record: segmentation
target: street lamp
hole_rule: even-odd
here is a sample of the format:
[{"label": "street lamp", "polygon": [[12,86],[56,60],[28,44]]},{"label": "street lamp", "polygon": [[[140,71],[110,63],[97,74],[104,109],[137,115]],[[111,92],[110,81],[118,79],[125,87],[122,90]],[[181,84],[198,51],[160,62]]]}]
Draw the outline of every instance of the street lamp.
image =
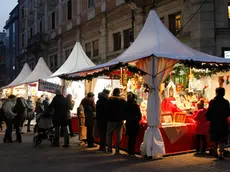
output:
[{"label": "street lamp", "polygon": [[133,44],[134,40],[134,32],[135,34],[134,29],[135,16],[134,12],[135,14],[135,9],[137,9],[137,7],[134,1],[135,0],[125,0],[125,1],[129,6],[132,10],[132,28],[130,38],[130,42],[132,42]]}]

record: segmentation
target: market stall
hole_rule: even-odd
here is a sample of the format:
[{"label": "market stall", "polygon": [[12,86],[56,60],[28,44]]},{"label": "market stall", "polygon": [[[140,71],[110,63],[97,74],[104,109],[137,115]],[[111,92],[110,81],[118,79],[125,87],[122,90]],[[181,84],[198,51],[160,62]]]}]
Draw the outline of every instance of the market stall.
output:
[{"label": "market stall", "polygon": [[[142,30],[132,45],[122,54],[113,60],[103,64],[87,68],[74,74],[63,76],[61,77],[67,80],[77,80],[97,78],[97,77],[107,75],[114,71],[123,71],[123,69],[127,70],[133,74],[138,74],[138,77],[142,77],[144,88],[148,91],[148,96],[139,105],[143,107],[142,112],[147,112],[146,115],[148,120],[142,119],[142,130],[139,136],[138,135],[137,151],[144,155],[155,157],[159,157],[165,154],[191,150],[194,148],[194,130],[195,124],[188,118],[195,109],[195,103],[199,100],[198,95],[200,90],[195,93],[194,84],[193,69],[200,70],[206,70],[218,73],[219,72],[225,72],[230,70],[230,60],[213,56],[199,52],[188,47],[179,41],[175,36],[171,34],[158,17],[155,11],[151,11]],[[183,83],[176,84],[171,77],[170,83],[164,83],[168,76],[173,70],[176,64],[184,65],[185,67],[189,68],[189,74],[187,77],[186,85],[182,90]],[[180,94],[180,90],[186,93],[187,98],[182,102]],[[125,135],[122,141],[122,147],[127,148],[127,140]],[[125,91],[127,89],[127,85],[121,81]],[[142,86],[138,86],[137,90],[141,91]],[[163,88],[162,84],[165,84],[164,89]],[[124,78],[121,73],[121,78]],[[143,114],[143,118],[145,118],[144,113]],[[165,90],[164,94],[161,93]]]},{"label": "market stall", "polygon": [[0,88],[3,90],[2,94],[2,98],[6,98],[11,94],[22,96],[22,97],[27,96],[27,87],[28,86],[19,84],[27,77],[28,77],[31,72],[31,70],[27,63],[25,63],[21,71],[17,77],[8,85],[4,87]]}]

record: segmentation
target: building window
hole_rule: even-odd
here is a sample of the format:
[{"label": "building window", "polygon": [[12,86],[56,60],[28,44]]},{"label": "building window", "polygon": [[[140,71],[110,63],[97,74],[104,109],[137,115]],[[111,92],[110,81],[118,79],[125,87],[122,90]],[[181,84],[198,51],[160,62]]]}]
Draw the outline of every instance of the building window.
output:
[{"label": "building window", "polygon": [[24,19],[25,15],[24,11],[24,7],[22,7],[21,12],[21,18]]},{"label": "building window", "polygon": [[72,19],[72,0],[69,0],[67,4],[68,4],[68,20]]},{"label": "building window", "polygon": [[88,8],[94,7],[96,3],[95,4],[95,0],[87,0],[88,2]]},{"label": "building window", "polygon": [[163,24],[166,23],[164,21],[164,17],[161,17],[160,19]]},{"label": "building window", "polygon": [[99,54],[99,41],[97,40],[95,41],[93,41],[93,57],[100,55]]},{"label": "building window", "polygon": [[52,29],[55,29],[55,12],[56,11],[52,12]]},{"label": "building window", "polygon": [[86,45],[85,43],[86,55],[89,57],[91,57],[91,43],[87,43]]},{"label": "building window", "polygon": [[53,60],[53,56],[50,56],[50,68],[52,69],[54,66]]},{"label": "building window", "polygon": [[114,51],[120,50],[121,48],[121,33],[119,32],[114,34],[113,35],[113,39],[114,47]]},{"label": "building window", "polygon": [[181,13],[177,13],[175,14],[169,15],[169,30],[175,35],[178,33],[181,27]]},{"label": "building window", "polygon": [[58,60],[57,55],[54,55],[54,68],[57,68],[58,64]]},{"label": "building window", "polygon": [[228,3],[228,26],[230,29],[230,3]]},{"label": "building window", "polygon": [[131,36],[132,32],[131,29],[128,29],[123,31],[124,39],[124,48],[128,48],[130,46],[131,38],[132,34]]},{"label": "building window", "polygon": [[22,43],[21,41],[22,44],[22,47],[24,47],[24,33],[22,33],[21,38]]},{"label": "building window", "polygon": [[40,22],[40,33],[44,32],[43,31],[42,19]]},{"label": "building window", "polygon": [[69,56],[70,52],[69,54],[69,50],[66,50],[65,53],[65,60],[67,60]]},{"label": "building window", "polygon": [[30,38],[34,37],[33,36],[33,28],[31,26],[30,31]]}]

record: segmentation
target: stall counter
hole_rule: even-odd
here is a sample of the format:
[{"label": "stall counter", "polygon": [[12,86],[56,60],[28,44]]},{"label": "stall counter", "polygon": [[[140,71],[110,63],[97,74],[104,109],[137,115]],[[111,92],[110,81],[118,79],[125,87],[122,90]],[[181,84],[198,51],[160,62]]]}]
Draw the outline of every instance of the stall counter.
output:
[{"label": "stall counter", "polygon": [[[191,123],[187,123],[185,124],[176,124],[165,126],[160,126],[159,128],[163,138],[165,145],[166,154],[171,154],[181,152],[189,151],[194,149],[195,147],[195,124]],[[140,146],[143,141],[145,130],[146,132],[147,126],[148,125],[142,125],[141,128],[140,132],[137,138],[136,146],[135,147],[135,151],[136,153],[140,153]],[[128,142],[128,137],[127,137],[124,132],[121,144],[121,149],[127,150]],[[73,130],[76,134],[77,133],[79,132],[78,125],[78,118],[73,116],[72,120]],[[115,143],[116,135],[115,137],[115,133],[113,138],[114,142],[112,143]],[[95,142],[99,142],[99,138],[95,138]]]}]

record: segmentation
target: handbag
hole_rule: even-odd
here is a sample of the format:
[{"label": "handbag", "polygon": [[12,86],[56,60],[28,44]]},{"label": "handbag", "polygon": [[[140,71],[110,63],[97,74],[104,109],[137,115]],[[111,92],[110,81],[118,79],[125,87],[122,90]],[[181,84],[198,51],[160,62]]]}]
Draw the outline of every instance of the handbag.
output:
[{"label": "handbag", "polygon": [[35,113],[33,111],[29,111],[29,113],[27,110],[26,116],[26,120],[33,120],[35,116]]}]

